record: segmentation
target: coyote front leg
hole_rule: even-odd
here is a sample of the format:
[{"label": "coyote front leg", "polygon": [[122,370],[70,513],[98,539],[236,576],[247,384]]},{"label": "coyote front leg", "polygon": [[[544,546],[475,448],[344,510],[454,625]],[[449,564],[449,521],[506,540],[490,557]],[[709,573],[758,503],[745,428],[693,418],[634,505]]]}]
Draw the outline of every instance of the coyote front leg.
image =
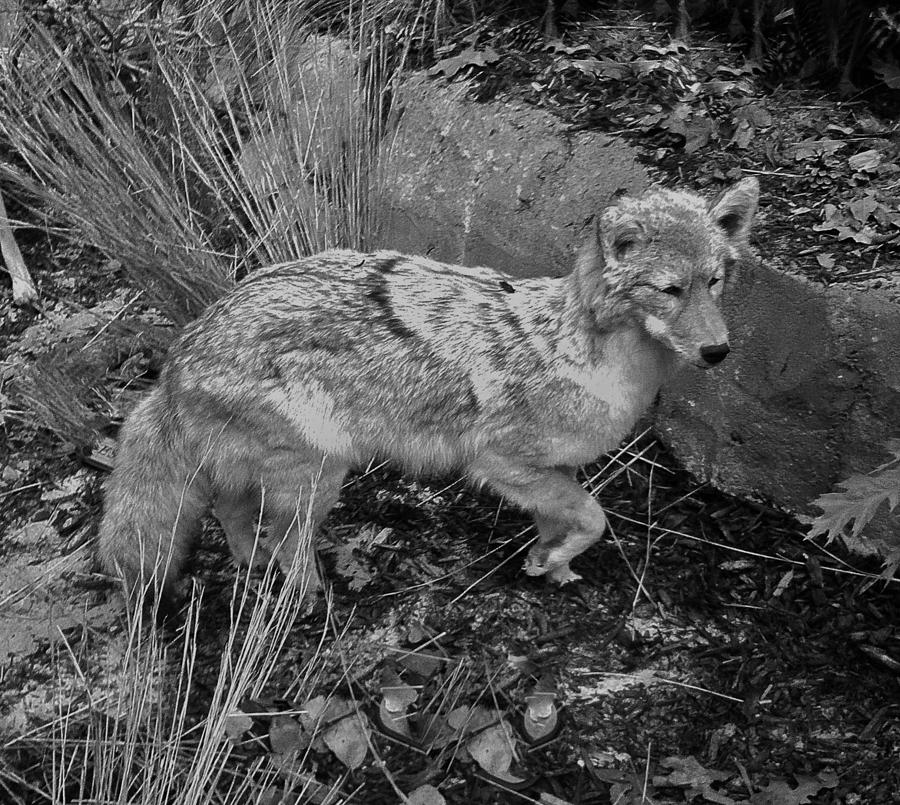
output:
[{"label": "coyote front leg", "polygon": [[596,501],[574,478],[574,472],[571,468],[537,467],[522,466],[500,457],[481,459],[471,472],[505,497],[533,514],[539,533],[538,541],[531,548],[525,567],[529,575],[546,575],[555,582],[562,584],[581,578],[569,566],[570,560],[602,538],[607,526],[607,521],[602,508]]}]

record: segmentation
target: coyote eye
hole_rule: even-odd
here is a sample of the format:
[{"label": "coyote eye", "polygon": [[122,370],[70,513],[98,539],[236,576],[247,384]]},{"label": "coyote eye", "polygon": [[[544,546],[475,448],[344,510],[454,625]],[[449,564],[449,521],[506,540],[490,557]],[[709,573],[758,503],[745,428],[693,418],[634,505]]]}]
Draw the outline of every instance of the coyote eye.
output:
[{"label": "coyote eye", "polygon": [[719,282],[720,284],[720,278],[716,277],[712,277],[709,281],[708,284],[708,288],[712,288],[718,284]]},{"label": "coyote eye", "polygon": [[661,292],[672,296],[677,297],[681,295],[684,290],[680,287],[675,285],[671,285],[661,289]]}]

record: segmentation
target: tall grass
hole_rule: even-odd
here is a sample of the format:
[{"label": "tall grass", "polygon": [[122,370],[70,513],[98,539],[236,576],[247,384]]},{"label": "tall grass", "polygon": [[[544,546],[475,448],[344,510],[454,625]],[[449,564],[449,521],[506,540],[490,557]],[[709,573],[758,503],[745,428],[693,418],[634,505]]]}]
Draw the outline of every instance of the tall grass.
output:
[{"label": "tall grass", "polygon": [[[385,186],[392,180],[384,168],[398,120],[394,89],[414,47],[420,49],[443,12],[442,0],[342,2],[335,0],[199,0],[137,11],[121,20],[76,19],[76,36],[23,19],[0,67],[0,134],[16,161],[0,164],[0,180],[62,236],[97,249],[122,271],[146,301],[177,325],[188,323],[243,275],[262,265],[285,262],[332,247],[368,249],[380,243]],[[30,410],[38,422],[76,444],[89,445],[96,430],[96,398],[84,394],[71,405],[72,389],[100,387],[110,366],[96,366],[92,377],[72,376],[49,355],[11,387],[21,407]],[[173,331],[161,329],[159,342],[165,343]]]},{"label": "tall grass", "polygon": [[[367,248],[378,239],[386,151],[395,120],[392,90],[414,44],[411,33],[435,18],[441,3],[341,3],[310,0],[208,0],[155,14],[136,15],[107,36],[101,28],[86,26],[78,46],[70,46],[36,23],[23,24],[0,94],[0,134],[21,159],[20,168],[2,165],[2,175],[72,238],[91,244],[122,265],[131,282],[176,323],[188,321],[226,289],[234,277],[262,264],[284,261],[335,246]],[[341,38],[318,32],[329,25],[340,28]]]},{"label": "tall grass", "polygon": [[[25,736],[8,741],[3,748],[8,752],[25,749],[43,765],[44,773],[17,781],[24,791],[26,781],[36,799],[60,805],[82,802],[196,805],[213,801],[225,805],[280,801],[338,802],[337,782],[331,786],[318,784],[310,773],[284,774],[270,757],[247,751],[228,737],[228,720],[238,714],[243,700],[260,698],[286,664],[285,647],[306,600],[306,577],[300,560],[311,542],[309,519],[306,515],[303,544],[290,571],[281,580],[271,566],[263,578],[254,584],[245,577],[236,579],[232,590],[230,626],[221,651],[215,683],[203,705],[205,717],[192,726],[190,712],[198,709],[193,685],[205,639],[201,623],[202,597],[196,586],[177,634],[159,630],[149,621],[156,613],[137,610],[130,615],[123,635],[121,655],[103,675],[82,666],[74,651],[60,652],[56,660],[60,706],[57,719]],[[303,701],[312,696],[322,667],[314,656],[297,685],[273,692]],[[0,767],[0,782],[14,782]],[[73,671],[81,690],[71,690]]]},{"label": "tall grass", "polygon": [[[235,278],[263,264],[292,259],[333,246],[368,248],[378,242],[385,175],[383,165],[397,120],[393,89],[417,31],[435,20],[433,11],[416,2],[351,3],[267,0],[191,0],[136,13],[116,27],[87,25],[73,43],[34,22],[23,22],[0,77],[0,136],[16,161],[0,164],[0,178],[61,235],[95,248],[122,266],[130,283],[174,323],[183,324],[228,289]],[[272,677],[304,596],[296,577],[275,588],[271,573],[259,588],[236,588],[232,621],[206,717],[199,726],[189,726],[188,706],[203,636],[196,600],[175,643],[136,618],[130,622],[120,677],[111,690],[94,689],[81,672],[87,704],[78,711],[65,706],[53,724],[6,744],[4,750],[38,750],[46,759],[42,782],[27,781],[36,802],[236,803],[284,801],[313,800],[310,780],[299,775],[283,780],[267,759],[246,760],[224,736],[228,719],[243,698],[260,694]],[[49,408],[44,418],[76,432],[70,388],[62,372],[42,374],[53,389],[31,389]],[[294,697],[301,700],[316,683],[315,665]],[[317,790],[317,801],[335,801],[337,793]],[[320,32],[330,27],[342,35],[338,38]]]},{"label": "tall grass", "polygon": [[[187,323],[243,274],[261,265],[290,260],[331,247],[371,248],[380,244],[387,157],[401,116],[395,104],[397,81],[413,52],[428,47],[448,24],[450,3],[440,0],[372,0],[360,3],[331,0],[190,0],[177,4],[154,4],[114,24],[84,26],[71,42],[58,32],[24,20],[0,70],[0,136],[15,161],[0,164],[0,179],[60,235],[95,248],[119,265],[144,298],[176,324]],[[20,751],[39,758],[44,770],[34,775],[17,772],[0,757],[0,792],[21,784],[22,801],[167,804],[339,801],[337,785],[323,788],[303,772],[286,776],[267,755],[251,757],[226,737],[229,721],[245,698],[258,698],[272,683],[303,600],[302,577],[293,569],[280,587],[271,572],[258,586],[235,586],[230,627],[203,720],[194,725],[189,714],[204,636],[199,597],[193,599],[177,637],[151,628],[137,612],[129,622],[117,678],[96,686],[92,669],[80,667],[75,650],[58,656],[60,708],[55,721],[0,745],[3,753]],[[22,398],[63,436],[81,440],[92,411],[72,404],[73,384],[63,368],[33,375]],[[304,702],[317,686],[325,665],[314,658],[289,695]],[[73,668],[81,697],[70,696]]]},{"label": "tall grass", "polygon": [[0,93],[0,132],[27,167],[23,171],[4,166],[5,178],[24,189],[39,215],[48,213],[69,237],[94,246],[123,265],[133,283],[147,292],[149,299],[179,324],[187,321],[228,287],[228,270],[212,249],[209,236],[192,201],[192,194],[165,160],[164,150],[135,107],[128,103],[126,89],[99,47],[95,64],[78,62],[37,25],[25,25],[18,71],[6,77],[4,92]]}]

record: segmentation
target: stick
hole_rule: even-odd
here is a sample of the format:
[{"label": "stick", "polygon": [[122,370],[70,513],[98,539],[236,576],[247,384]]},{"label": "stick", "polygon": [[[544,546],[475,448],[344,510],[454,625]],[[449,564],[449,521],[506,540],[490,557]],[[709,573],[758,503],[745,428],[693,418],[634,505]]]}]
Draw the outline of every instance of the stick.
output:
[{"label": "stick", "polygon": [[28,304],[36,300],[38,295],[36,289],[14,237],[12,229],[7,215],[2,193],[0,193],[0,249],[6,269],[12,277],[13,302],[18,305]]}]

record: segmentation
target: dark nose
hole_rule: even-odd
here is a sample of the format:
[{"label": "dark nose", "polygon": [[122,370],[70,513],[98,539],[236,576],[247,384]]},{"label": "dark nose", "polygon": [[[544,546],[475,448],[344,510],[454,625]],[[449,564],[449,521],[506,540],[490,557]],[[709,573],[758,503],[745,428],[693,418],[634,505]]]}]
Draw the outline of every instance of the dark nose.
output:
[{"label": "dark nose", "polygon": [[730,352],[730,346],[726,343],[716,345],[700,347],[700,354],[704,361],[711,365],[719,364]]}]

